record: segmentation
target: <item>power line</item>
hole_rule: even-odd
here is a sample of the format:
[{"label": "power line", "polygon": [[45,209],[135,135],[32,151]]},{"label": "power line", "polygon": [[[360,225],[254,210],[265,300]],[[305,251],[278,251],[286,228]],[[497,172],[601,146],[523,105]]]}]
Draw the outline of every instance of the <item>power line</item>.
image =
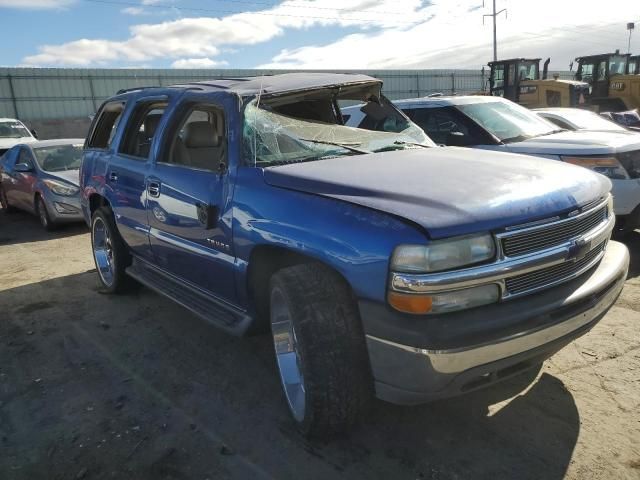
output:
[{"label": "power line", "polygon": [[[243,11],[233,10],[213,9],[194,7],[184,7],[167,4],[159,4],[141,5],[140,3],[120,0],[84,0],[85,2],[110,5],[114,5],[126,7],[149,8],[195,12],[219,14],[233,14],[256,15],[279,17],[306,18],[324,20],[367,22],[376,23],[381,23],[384,19],[348,17],[335,17],[278,13],[267,11]],[[373,11],[342,9],[330,9],[334,11],[342,11],[351,13],[368,14],[377,14],[406,16],[413,15],[418,12],[410,12],[406,13]],[[267,5],[275,8],[276,5],[268,4],[261,2],[238,1],[232,0],[233,3],[240,3],[254,5]],[[402,21],[390,20],[388,23],[414,25],[419,21]],[[302,8],[312,8],[299,5],[288,5],[285,7]],[[312,7],[318,9],[329,9],[324,7]],[[226,0],[216,0],[219,1],[228,1]]]}]

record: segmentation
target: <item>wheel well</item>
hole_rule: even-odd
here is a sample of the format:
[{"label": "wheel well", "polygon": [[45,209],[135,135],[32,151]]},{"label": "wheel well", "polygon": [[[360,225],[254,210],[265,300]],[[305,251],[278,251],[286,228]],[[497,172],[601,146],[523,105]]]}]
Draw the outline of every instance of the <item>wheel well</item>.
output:
[{"label": "wheel well", "polygon": [[255,312],[256,317],[251,332],[258,333],[268,331],[270,322],[269,315],[269,283],[272,276],[279,270],[296,265],[308,263],[321,263],[334,271],[344,280],[345,284],[350,285],[343,275],[332,267],[312,257],[285,248],[265,245],[255,247],[250,255],[247,278],[247,290],[250,302]]},{"label": "wheel well", "polygon": [[89,203],[90,211],[91,215],[99,208],[107,206],[110,210],[111,208],[110,204],[108,200],[99,194],[92,194],[89,198]]}]

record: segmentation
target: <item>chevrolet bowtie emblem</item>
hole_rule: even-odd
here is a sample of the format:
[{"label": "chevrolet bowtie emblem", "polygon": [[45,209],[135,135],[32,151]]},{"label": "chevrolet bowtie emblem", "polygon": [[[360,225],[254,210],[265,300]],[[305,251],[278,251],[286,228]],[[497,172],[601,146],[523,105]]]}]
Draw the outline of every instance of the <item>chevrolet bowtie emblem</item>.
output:
[{"label": "chevrolet bowtie emblem", "polygon": [[591,249],[591,242],[582,239],[580,240],[576,240],[571,243],[567,256],[567,260],[578,261],[584,258]]}]

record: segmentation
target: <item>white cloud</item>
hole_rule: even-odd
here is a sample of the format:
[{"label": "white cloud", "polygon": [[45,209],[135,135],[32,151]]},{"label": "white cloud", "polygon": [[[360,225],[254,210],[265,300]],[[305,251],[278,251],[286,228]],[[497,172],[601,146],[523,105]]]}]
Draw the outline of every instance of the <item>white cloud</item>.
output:
[{"label": "white cloud", "polygon": [[221,67],[227,65],[227,61],[215,61],[209,58],[187,58],[181,59],[175,61],[171,64],[171,68],[178,69],[200,69]]},{"label": "white cloud", "polygon": [[[417,24],[408,28],[392,27],[348,35],[322,45],[311,45],[283,50],[272,59],[256,68],[295,68],[304,69],[325,68],[348,69],[381,68],[479,68],[492,58],[491,24],[482,25],[483,10],[473,10],[479,2],[471,0],[440,2],[426,9],[433,17],[430,21]],[[606,8],[601,8],[601,3],[595,0],[577,1],[538,0],[534,2],[510,3],[508,20],[501,16],[498,21],[498,40],[499,58],[524,57],[552,57],[551,69],[566,70],[571,59],[579,55],[626,49],[627,41],[626,22],[630,15],[628,0],[608,0]]]},{"label": "white cloud", "polygon": [[75,2],[77,0],[0,0],[0,8],[8,8],[31,9],[53,9],[65,7]]},{"label": "white cloud", "polygon": [[[83,39],[57,45],[41,45],[38,52],[25,58],[22,63],[36,66],[65,65],[73,66],[139,64],[161,58],[173,60],[175,64],[204,66],[209,61],[221,66],[220,55],[235,49],[267,42],[292,30],[302,30],[312,27],[334,26],[353,27],[359,31],[341,37],[329,38],[322,44],[294,45],[262,63],[262,68],[337,69],[394,68],[479,68],[491,59],[491,25],[482,25],[482,16],[488,9],[478,8],[480,0],[440,0],[432,4],[424,0],[287,0],[270,8],[218,17],[190,17],[156,23],[132,25],[128,38],[117,40]],[[607,8],[602,8],[600,0],[537,0],[533,2],[509,2],[498,0],[498,5],[509,7],[509,18],[499,17],[499,58],[519,56],[552,57],[551,69],[566,69],[571,58],[580,55],[626,48],[627,33],[624,26],[634,13],[629,10],[629,0],[607,0]],[[165,5],[168,0],[141,0],[139,7],[130,7],[126,13],[137,14],[152,6]],[[60,3],[65,0],[0,0],[0,6],[3,2],[26,3]],[[640,34],[632,42],[640,48]]]},{"label": "white cloud", "polygon": [[[422,0],[324,0],[314,1],[288,0],[272,8],[255,12],[238,13],[219,18],[206,17],[184,18],[152,24],[139,24],[130,28],[130,38],[118,41],[97,39],[82,39],[58,45],[46,45],[39,47],[39,53],[24,58],[24,63],[38,66],[53,65],[87,65],[121,61],[147,61],[156,58],[183,58],[214,57],[218,55],[222,46],[239,46],[263,43],[283,34],[288,29],[303,29],[318,25],[323,26],[334,25],[388,28],[404,22],[415,23],[423,17],[417,12]],[[386,13],[399,10],[411,13],[406,16],[390,15]],[[336,15],[336,9],[340,10],[340,16]],[[90,50],[84,47],[91,44]]]},{"label": "white cloud", "polygon": [[146,11],[141,7],[126,7],[121,10],[121,13],[135,16],[142,15],[146,14]]}]

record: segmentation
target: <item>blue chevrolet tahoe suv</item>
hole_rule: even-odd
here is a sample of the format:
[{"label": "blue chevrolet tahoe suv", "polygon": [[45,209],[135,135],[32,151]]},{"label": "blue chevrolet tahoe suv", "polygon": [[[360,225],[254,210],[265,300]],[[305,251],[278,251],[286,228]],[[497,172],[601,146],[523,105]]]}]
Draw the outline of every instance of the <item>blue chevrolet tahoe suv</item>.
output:
[{"label": "blue chevrolet tahoe suv", "polygon": [[[381,81],[363,75],[298,73],[252,78],[227,79],[121,92],[103,104],[94,120],[85,147],[81,173],[82,209],[90,227],[93,252],[102,289],[112,293],[124,291],[132,278],[166,296],[233,335],[271,330],[283,391],[295,422],[306,435],[326,436],[344,431],[362,417],[372,396],[397,404],[415,404],[466,392],[490,384],[534,366],[595,325],[615,301],[627,276],[629,257],[626,247],[609,239],[615,221],[608,179],[586,169],[527,156],[439,147],[381,95]],[[357,129],[345,126],[340,106],[364,102],[365,119]]]}]

